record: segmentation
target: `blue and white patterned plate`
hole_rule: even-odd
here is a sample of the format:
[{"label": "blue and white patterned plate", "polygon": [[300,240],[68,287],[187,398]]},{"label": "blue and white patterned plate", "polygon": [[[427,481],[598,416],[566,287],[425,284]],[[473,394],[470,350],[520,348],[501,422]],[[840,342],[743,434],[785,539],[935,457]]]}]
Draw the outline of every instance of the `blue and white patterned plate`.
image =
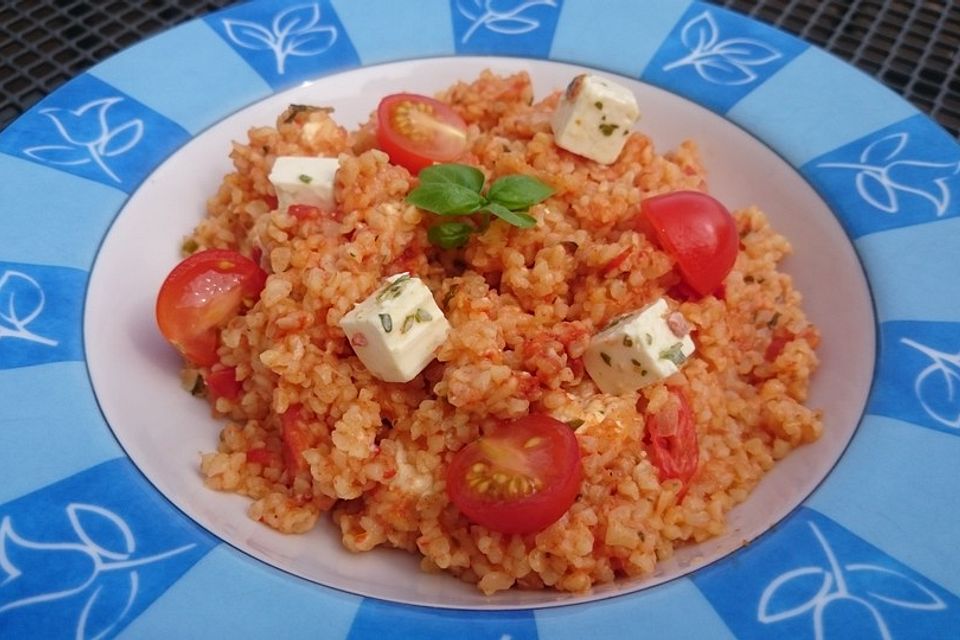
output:
[{"label": "blue and white patterned plate", "polygon": [[[897,96],[847,65],[787,35],[711,5],[683,0],[596,2],[588,0],[432,0],[406,4],[387,0],[303,0],[244,3],[154,37],[74,78],[0,134],[0,183],[4,236],[0,256],[0,638],[198,637],[555,639],[654,634],[660,637],[948,638],[960,629],[960,466],[960,147],[949,135]],[[149,310],[160,273],[173,262],[178,239],[202,213],[202,198],[220,178],[229,140],[251,125],[269,123],[288,96],[306,96],[319,87],[367,109],[397,83],[471,77],[479,67],[526,68],[549,90],[566,67],[561,62],[630,78],[646,106],[641,127],[669,139],[682,129],[702,143],[713,189],[735,200],[753,194],[798,249],[788,265],[825,335],[820,389],[813,396],[827,407],[827,445],[791,455],[746,504],[772,505],[766,534],[744,515],[744,545],[707,548],[708,559],[651,582],[569,601],[491,599],[475,606],[457,597],[391,598],[388,591],[324,581],[295,567],[311,560],[291,552],[287,557],[218,511],[243,511],[229,497],[205,491],[196,474],[164,474],[161,463],[195,469],[197,447],[185,461],[147,408],[175,394],[175,361],[155,345]],[[184,183],[183,203],[170,191],[188,170],[210,182]],[[216,428],[193,427],[203,450],[214,447]],[[777,505],[770,489],[793,486],[798,499]]]}]

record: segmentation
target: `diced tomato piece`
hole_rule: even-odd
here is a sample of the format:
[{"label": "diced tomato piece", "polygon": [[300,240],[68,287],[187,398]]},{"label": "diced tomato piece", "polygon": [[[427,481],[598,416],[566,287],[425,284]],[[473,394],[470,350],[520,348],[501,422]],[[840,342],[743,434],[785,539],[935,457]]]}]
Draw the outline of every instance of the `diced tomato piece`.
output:
[{"label": "diced tomato piece", "polygon": [[651,460],[658,470],[661,481],[667,479],[678,479],[683,483],[677,499],[682,499],[686,492],[690,481],[697,470],[699,459],[699,443],[692,411],[684,395],[679,390],[671,389],[672,398],[658,413],[647,416],[645,440]]},{"label": "diced tomato piece", "polygon": [[278,460],[277,454],[264,447],[249,449],[246,453],[246,458],[248,463],[252,463],[259,464],[263,466],[270,466]]},{"label": "diced tomato piece", "polygon": [[310,445],[307,432],[302,417],[302,408],[298,405],[292,405],[281,417],[282,427],[283,453],[286,468],[293,473],[300,473],[308,470],[308,465],[302,454]]},{"label": "diced tomato piece", "polygon": [[242,391],[242,383],[236,379],[236,369],[232,367],[212,371],[206,375],[205,380],[206,385],[214,400],[221,397],[231,401],[235,401],[239,398]]}]

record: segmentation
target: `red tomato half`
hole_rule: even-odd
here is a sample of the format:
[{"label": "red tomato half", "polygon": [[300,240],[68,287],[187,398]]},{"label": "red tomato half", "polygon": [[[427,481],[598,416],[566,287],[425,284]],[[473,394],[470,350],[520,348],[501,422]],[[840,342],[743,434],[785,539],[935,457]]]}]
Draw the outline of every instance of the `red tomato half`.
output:
[{"label": "red tomato half", "polygon": [[673,397],[658,413],[649,415],[646,420],[645,440],[651,460],[658,469],[661,480],[670,479],[679,479],[683,485],[679,494],[681,498],[685,494],[687,486],[697,469],[699,460],[699,445],[691,408],[683,394],[676,390],[671,390]]},{"label": "red tomato half", "polygon": [[422,95],[402,93],[387,96],[380,102],[377,113],[377,138],[380,149],[387,153],[393,163],[405,167],[415,175],[423,168],[437,162],[450,162],[459,158],[466,149],[466,123],[450,106],[436,100]]},{"label": "red tomato half", "polygon": [[198,366],[210,366],[217,362],[218,329],[238,312],[245,303],[251,304],[265,286],[266,274],[256,263],[236,252],[225,250],[206,250],[191,255],[173,269],[162,284],[156,303],[156,318],[161,334],[189,360]]},{"label": "red tomato half", "polygon": [[580,487],[582,468],[578,443],[572,429],[566,424],[546,415],[530,415],[498,426],[495,430],[469,444],[456,453],[447,471],[447,492],[451,500],[469,520],[493,530],[508,534],[527,534],[541,530],[558,520],[573,504]]},{"label": "red tomato half", "polygon": [[642,213],[651,227],[661,247],[675,259],[686,283],[700,295],[704,296],[715,292],[734,265],[739,247],[739,239],[734,219],[727,209],[717,200],[706,194],[694,191],[682,191],[651,197],[642,202]]}]

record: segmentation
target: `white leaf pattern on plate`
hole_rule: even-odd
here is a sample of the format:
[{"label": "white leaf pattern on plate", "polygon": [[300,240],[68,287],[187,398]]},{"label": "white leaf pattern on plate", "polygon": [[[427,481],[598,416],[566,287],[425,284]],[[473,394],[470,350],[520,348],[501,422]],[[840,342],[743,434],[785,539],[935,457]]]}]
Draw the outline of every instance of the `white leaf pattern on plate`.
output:
[{"label": "white leaf pattern on plate", "polygon": [[231,19],[224,19],[223,23],[229,38],[238,46],[253,50],[268,50],[273,52],[276,63],[276,70],[279,75],[285,75],[287,57],[291,56],[306,57],[318,55],[328,50],[336,41],[338,37],[337,27],[321,24],[321,12],[318,3],[296,6],[281,12],[275,16],[269,28],[255,22]]},{"label": "white leaf pattern on plate", "polygon": [[[758,622],[772,624],[807,614],[812,614],[814,638],[821,640],[827,637],[827,628],[824,622],[825,611],[830,604],[839,601],[859,606],[874,624],[880,639],[889,640],[893,637],[880,611],[871,600],[902,608],[920,611],[938,611],[948,608],[943,600],[926,588],[900,573],[880,566],[860,563],[851,563],[842,566],[831,546],[815,523],[807,522],[825,554],[827,566],[806,566],[785,572],[770,582],[761,595],[757,611]],[[801,604],[778,610],[773,603],[779,592],[786,584],[794,589],[798,588],[798,582],[812,575],[820,578],[819,584],[810,597]],[[860,595],[854,594],[848,583],[853,574],[871,573],[870,590]],[[908,591],[913,597],[909,599],[899,596],[893,596],[882,592],[884,585],[894,593]]]},{"label": "white leaf pattern on plate", "polygon": [[7,338],[17,338],[53,347],[57,345],[58,341],[38,335],[27,328],[42,312],[45,304],[45,296],[42,288],[33,278],[19,271],[6,270],[0,278],[0,340]]},{"label": "white leaf pattern on plate", "polygon": [[66,144],[39,145],[23,149],[24,153],[31,158],[54,165],[73,166],[93,163],[115,182],[120,183],[121,179],[108,165],[105,159],[124,154],[137,145],[143,136],[144,126],[142,119],[134,118],[111,129],[108,119],[108,112],[112,106],[122,101],[122,97],[110,97],[89,102],[72,111],[59,108],[44,108],[39,112],[49,118]]},{"label": "white leaf pattern on plate", "polygon": [[960,351],[956,354],[945,353],[931,348],[908,338],[901,338],[901,343],[914,349],[929,357],[932,362],[918,374],[914,384],[914,391],[925,412],[934,420],[945,426],[956,429],[960,429],[960,405],[957,409],[957,415],[952,417],[942,415],[927,399],[924,389],[929,387],[935,380],[930,378],[935,374],[940,374],[944,383],[947,402],[956,402],[958,398],[955,385],[960,379]]},{"label": "white leaf pattern on plate", "polygon": [[[499,3],[495,0],[458,0],[458,11],[472,23],[461,38],[461,43],[466,44],[477,30],[483,27],[495,33],[503,35],[519,35],[533,31],[540,27],[540,22],[523,14],[529,9],[539,5],[556,8],[557,4],[555,0],[526,0],[518,2],[509,0],[503,0]],[[497,8],[501,3],[503,7]]]},{"label": "white leaf pattern on plate", "polygon": [[[7,575],[0,583],[0,617],[12,610],[58,601],[90,591],[78,616],[75,637],[79,640],[94,640],[104,637],[126,616],[135,601],[139,588],[139,574],[136,568],[152,564],[182,553],[196,546],[191,544],[153,555],[135,558],[136,541],[128,524],[117,514],[103,507],[80,503],[71,503],[66,508],[66,514],[78,542],[70,541],[55,543],[33,541],[22,537],[15,531],[11,517],[5,516],[0,522],[0,569]],[[63,560],[65,555],[78,554],[89,562],[90,572],[85,576],[72,572],[65,572],[59,576],[63,580],[60,585],[43,584],[46,589],[5,603],[3,588],[18,580],[28,578],[30,571],[42,566],[52,566]],[[106,627],[95,632],[88,629],[90,613],[100,601],[105,585],[97,583],[101,577],[129,569],[123,588],[130,588],[123,596],[121,609]],[[103,538],[98,542],[83,523],[84,519],[96,523],[101,530],[105,527],[121,542],[119,548],[112,548]],[[15,553],[17,560],[10,558]]]},{"label": "white leaf pattern on plate", "polygon": [[782,57],[781,52],[761,41],[745,38],[733,38],[721,41],[718,26],[710,11],[705,11],[685,24],[681,33],[681,41],[686,48],[690,50],[689,54],[664,66],[663,71],[669,71],[686,66],[693,66],[700,77],[715,84],[735,86],[751,83],[759,77],[753,68],[772,62]]},{"label": "white leaf pattern on plate", "polygon": [[[952,200],[948,180],[960,174],[960,161],[952,163],[921,161],[916,159],[902,160],[896,159],[910,142],[908,133],[901,132],[888,135],[875,141],[866,147],[860,155],[858,163],[832,162],[819,163],[818,167],[856,171],[855,183],[859,194],[867,203],[884,212],[894,214],[901,210],[900,194],[911,194],[924,199],[933,205],[937,218],[945,215]],[[928,181],[927,185],[914,184],[919,172],[923,173],[922,177]],[[902,175],[909,170],[910,176]]]}]

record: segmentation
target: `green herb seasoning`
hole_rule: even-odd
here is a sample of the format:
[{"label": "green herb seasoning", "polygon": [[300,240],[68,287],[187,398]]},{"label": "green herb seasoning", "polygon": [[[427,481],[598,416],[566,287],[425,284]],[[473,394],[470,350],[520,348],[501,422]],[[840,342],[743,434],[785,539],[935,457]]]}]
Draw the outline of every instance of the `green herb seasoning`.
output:
[{"label": "green herb seasoning", "polygon": [[649,333],[645,333],[645,339],[647,346],[652,345],[653,341],[652,335]]},{"label": "green herb seasoning", "polygon": [[378,315],[383,329],[385,333],[389,333],[392,331],[393,327],[392,317],[388,314],[384,313]]},{"label": "green herb seasoning", "polygon": [[601,123],[598,127],[602,134],[607,137],[611,136],[615,130],[619,128],[619,125],[615,124],[607,123]]},{"label": "green herb seasoning", "polygon": [[185,255],[190,255],[196,252],[199,247],[198,243],[192,238],[188,238],[182,243],[181,248],[181,252]]},{"label": "green herb seasoning", "polygon": [[416,321],[416,314],[410,314],[405,317],[401,329],[401,333],[404,334],[408,332],[412,327]]},{"label": "green herb seasoning", "polygon": [[298,177],[299,181],[305,184],[309,184],[312,183],[313,179],[312,177],[306,174],[300,174]]},{"label": "green herb seasoning", "polygon": [[571,429],[576,429],[583,425],[586,422],[582,419],[572,419],[565,422]]},{"label": "green herb seasoning", "polygon": [[634,343],[632,339],[628,336],[624,336],[622,343],[625,347],[632,347]]},{"label": "green herb seasoning", "polygon": [[394,299],[398,298],[402,291],[404,285],[410,278],[410,274],[404,274],[397,278],[387,285],[377,296],[377,302],[381,302],[388,299]]},{"label": "green herb seasoning", "polygon": [[601,352],[600,355],[604,363],[608,366],[612,366],[612,360],[610,355],[605,352]]},{"label": "green herb seasoning", "polygon": [[668,348],[660,352],[659,357],[661,359],[669,360],[679,367],[685,362],[686,358],[682,351],[682,342],[676,342]]},{"label": "green herb seasoning", "polygon": [[201,397],[206,395],[206,385],[204,380],[201,375],[197,374],[192,388],[191,389],[191,394],[196,397]]},{"label": "green herb seasoning", "polygon": [[415,313],[415,318],[416,322],[426,322],[432,320],[431,314],[427,311],[421,308],[418,308]]},{"label": "green herb seasoning", "polygon": [[766,325],[770,328],[774,328],[777,324],[781,316],[780,312],[775,312],[770,320]]},{"label": "green herb seasoning", "polygon": [[603,108],[603,102],[601,101],[596,101],[594,104],[594,105],[598,110],[602,110]]}]

